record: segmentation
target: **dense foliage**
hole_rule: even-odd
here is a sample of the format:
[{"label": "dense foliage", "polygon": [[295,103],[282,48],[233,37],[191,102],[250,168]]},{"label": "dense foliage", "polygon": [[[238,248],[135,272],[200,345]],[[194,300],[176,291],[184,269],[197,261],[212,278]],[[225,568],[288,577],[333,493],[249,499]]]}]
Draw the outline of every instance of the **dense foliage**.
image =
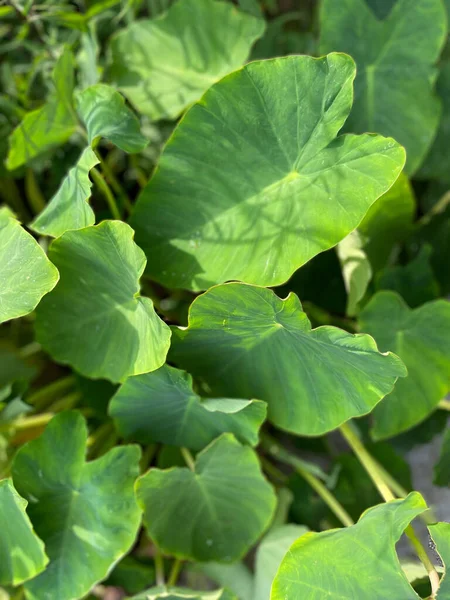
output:
[{"label": "dense foliage", "polygon": [[[450,432],[446,430],[450,385],[450,51],[447,18],[449,0],[175,0],[11,0],[0,7],[2,61],[0,71],[0,600],[156,599],[237,600],[365,600],[450,599],[450,527],[413,487],[406,453],[438,435],[443,449],[434,471],[434,484],[442,489],[450,485]],[[396,544],[405,533],[412,551],[398,555]]]}]

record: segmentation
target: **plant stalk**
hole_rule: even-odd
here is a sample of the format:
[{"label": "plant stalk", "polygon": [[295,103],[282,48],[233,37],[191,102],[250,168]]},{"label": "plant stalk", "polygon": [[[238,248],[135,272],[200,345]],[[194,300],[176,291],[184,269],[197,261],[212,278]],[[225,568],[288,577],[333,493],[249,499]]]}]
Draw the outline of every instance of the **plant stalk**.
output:
[{"label": "plant stalk", "polygon": [[120,183],[117,179],[107,163],[103,158],[100,153],[96,148],[94,151],[100,163],[101,169],[105,177],[108,181],[114,191],[121,199],[129,214],[132,210],[133,206],[126,192]]},{"label": "plant stalk", "polygon": [[46,407],[50,404],[54,397],[68,391],[75,383],[75,376],[70,375],[54,381],[31,394],[26,399],[27,403],[33,405],[36,411],[39,411]]},{"label": "plant stalk", "polygon": [[117,220],[121,220],[121,215],[118,207],[114,197],[109,186],[104,178],[96,168],[94,167],[91,171],[92,178],[104,196],[113,217]]},{"label": "plant stalk", "polygon": [[165,581],[164,562],[163,557],[161,551],[157,545],[154,545],[155,551],[154,558],[156,578],[156,582],[158,586],[165,586]]},{"label": "plant stalk", "polygon": [[179,559],[175,559],[172,565],[172,566],[167,583],[167,587],[172,587],[176,585],[182,566],[183,562]]},{"label": "plant stalk", "polygon": [[195,472],[195,461],[191,453],[187,448],[183,447],[180,450],[184,460],[191,471]]}]

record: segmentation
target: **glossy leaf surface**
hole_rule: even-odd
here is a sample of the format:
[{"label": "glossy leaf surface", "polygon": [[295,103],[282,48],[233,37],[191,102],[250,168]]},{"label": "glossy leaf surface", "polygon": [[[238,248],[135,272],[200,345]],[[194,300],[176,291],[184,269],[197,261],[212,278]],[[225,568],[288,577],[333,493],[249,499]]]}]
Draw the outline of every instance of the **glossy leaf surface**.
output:
[{"label": "glossy leaf surface", "polygon": [[239,400],[226,398],[202,400],[194,391],[191,375],[165,364],[158,370],[127,379],[113,398],[110,405],[109,412],[114,419],[119,431],[124,437],[147,444],[156,442],[185,447],[195,450],[200,450],[222,433],[227,432],[233,433],[241,442],[255,446],[258,442],[258,431],[266,416],[266,407],[263,402],[255,400]]},{"label": "glossy leaf surface", "polygon": [[139,244],[148,255],[148,274],[168,287],[206,289],[213,284],[235,279],[267,286],[282,284],[298,268],[320,252],[335,245],[357,226],[371,205],[394,183],[404,164],[404,151],[394,140],[375,135],[336,137],[351,109],[355,65],[350,57],[338,53],[317,59],[301,55],[251,63],[212,86],[186,114],[167,143],[154,176],[141,194],[131,219]]},{"label": "glossy leaf surface", "polygon": [[64,412],[53,419],[39,438],[28,443],[19,450],[14,460],[12,472],[15,485],[20,494],[29,501],[27,512],[37,533],[44,542],[50,563],[45,571],[26,585],[27,597],[31,600],[72,600],[85,596],[93,585],[104,578],[114,563],[126,553],[133,543],[140,524],[140,512],[134,496],[133,485],[139,471],[138,465],[140,454],[139,447],[131,446],[114,448],[97,460],[85,463],[87,430],[84,420],[78,412]]},{"label": "glossy leaf surface", "polygon": [[214,82],[243,64],[249,55],[252,44],[264,32],[264,21],[239,10],[226,2],[207,0],[179,0],[163,15],[156,19],[136,21],[113,37],[111,44],[112,57],[111,78],[140,112],[146,114],[153,120],[164,118],[175,119],[186,108],[198,99]]},{"label": "glossy leaf surface", "polygon": [[149,534],[163,551],[178,557],[201,561],[213,561],[232,562],[242,557],[258,539],[269,524],[275,508],[276,498],[273,490],[262,474],[257,456],[251,448],[239,444],[231,434],[223,434],[197,456],[194,472],[187,468],[176,467],[168,470],[152,469],[138,480],[136,491],[138,500],[144,511],[144,523]]},{"label": "glossy leaf surface", "polygon": [[408,377],[397,381],[393,392],[386,397],[374,411],[375,424],[372,432],[374,439],[382,439],[395,435],[412,427],[420,422],[431,413],[450,389],[450,338],[448,334],[450,323],[450,304],[445,300],[435,300],[413,310],[406,305],[399,295],[393,292],[384,291],[376,294],[362,312],[360,316],[360,328],[374,337],[382,351],[393,351],[400,357],[408,370]]},{"label": "glossy leaf surface", "polygon": [[206,381],[214,393],[237,397],[258,398],[268,402],[268,418],[277,426],[301,435],[320,435],[337,427],[348,419],[370,412],[383,396],[391,391],[397,378],[404,376],[406,372],[400,360],[392,354],[381,355],[371,336],[353,335],[334,327],[320,327],[313,330],[297,296],[291,294],[283,301],[270,290],[244,284],[234,283],[215,287],[196,299],[190,309],[188,329],[173,329],[172,359],[181,366]]},{"label": "glossy leaf surface", "polygon": [[132,375],[156,369],[164,363],[170,341],[170,329],[157,317],[150,299],[139,297],[139,279],[145,267],[145,256],[133,241],[133,231],[127,224],[117,221],[105,221],[98,225],[75,231],[69,231],[53,242],[49,250],[49,257],[59,270],[61,278],[57,287],[40,306],[37,314],[36,329],[38,340],[57,361],[70,365],[84,375],[95,378],[105,378],[117,383]]}]

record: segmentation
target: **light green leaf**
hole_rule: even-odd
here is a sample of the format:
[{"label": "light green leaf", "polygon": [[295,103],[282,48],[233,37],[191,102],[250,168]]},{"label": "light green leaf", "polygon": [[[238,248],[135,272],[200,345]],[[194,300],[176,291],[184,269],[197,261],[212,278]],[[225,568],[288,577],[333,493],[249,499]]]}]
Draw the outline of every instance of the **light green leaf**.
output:
[{"label": "light green leaf", "polygon": [[446,16],[442,0],[398,0],[389,14],[382,20],[378,19],[364,0],[325,0],[321,3],[320,22],[321,37],[320,52],[340,51],[349,53],[356,61],[358,73],[355,83],[355,103],[347,125],[349,131],[359,132],[374,131],[393,137],[407,149],[407,172],[411,174],[420,166],[432,143],[439,124],[441,104],[434,90],[436,71],[434,66],[446,37]]},{"label": "light green leaf", "polygon": [[106,576],[113,565],[129,550],[135,539],[140,523],[140,511],[134,496],[133,485],[139,471],[140,449],[136,446],[125,446],[114,448],[97,460],[85,463],[87,429],[84,420],[79,413],[69,411],[61,413],[54,417],[41,436],[20,448],[14,460],[12,471],[15,486],[20,494],[29,501],[27,512],[39,536],[44,542],[50,563],[45,571],[26,585],[27,599],[34,600],[71,600],[80,598],[87,594],[92,586]]},{"label": "light green leaf", "polygon": [[0,485],[0,585],[11,585],[16,586],[42,572],[48,562],[44,549],[44,543],[34,534],[32,526],[25,510],[28,503],[20,497],[9,479],[2,479]]},{"label": "light green leaf", "polygon": [[58,237],[68,230],[79,229],[95,224],[95,214],[87,202],[91,195],[92,184],[89,178],[89,172],[99,161],[92,149],[88,146],[82,153],[78,161],[63,180],[61,186],[45,208],[32,223],[30,227],[37,232],[49,236]]},{"label": "light green leaf", "polygon": [[398,294],[388,291],[383,291],[376,294],[360,314],[360,329],[372,335],[382,351],[391,351],[396,353],[403,361],[408,371],[408,377],[398,380],[392,393],[387,396],[374,411],[374,426],[372,433],[374,439],[383,439],[395,435],[412,427],[420,422],[433,412],[439,402],[450,390],[450,337],[448,333],[450,329],[450,303],[445,300],[438,300],[430,302],[412,310],[407,306]]},{"label": "light green leaf", "polygon": [[406,375],[405,367],[395,355],[379,353],[373,339],[369,336],[351,334],[334,327],[320,327],[313,330],[297,296],[291,294],[283,301],[270,290],[244,284],[231,283],[215,287],[197,298],[191,306],[188,329],[173,328],[172,360],[193,374],[202,378],[211,388],[213,394],[244,398],[259,398],[267,402],[269,419],[277,426],[300,435],[321,435],[336,428],[348,419],[368,413],[392,389],[397,378]]},{"label": "light green leaf", "polygon": [[152,469],[138,480],[136,488],[138,501],[144,510],[144,523],[149,534],[162,550],[179,558],[185,558],[197,561],[210,561],[233,562],[247,553],[269,524],[275,509],[276,499],[273,489],[261,473],[257,455],[250,447],[239,444],[231,434],[223,434],[197,456],[194,472],[186,468],[177,467],[168,470]]},{"label": "light green leaf", "polygon": [[48,260],[43,250],[32,236],[24,230],[8,209],[0,207],[0,323],[15,318],[23,316],[33,311],[43,296],[53,289],[59,278],[57,269]]},{"label": "light green leaf", "polygon": [[204,289],[215,283],[236,279],[267,286],[282,284],[298,268],[320,252],[335,245],[357,226],[372,203],[394,183],[403,166],[405,152],[394,140],[372,135],[336,137],[350,112],[355,65],[350,56],[332,54],[318,59],[306,56],[293,56],[251,63],[212,86],[184,117],[167,143],[154,176],[141,194],[131,219],[139,243],[148,255],[148,274],[168,287]]},{"label": "light green leaf", "polygon": [[444,487],[450,487],[450,430],[449,428],[444,431],[439,461],[434,465],[434,473],[433,484]]},{"label": "light green leaf", "polygon": [[300,598],[311,600],[321,600],[325,598],[344,600],[345,599],[384,600],[388,598],[406,600],[418,600],[418,596],[413,590],[401,568],[395,549],[395,545],[411,521],[427,509],[425,502],[418,492],[413,492],[404,499],[390,502],[371,508],[363,514],[358,523],[350,527],[303,535],[293,544],[282,562],[272,587],[271,600],[282,600]]},{"label": "light green leaf", "polygon": [[383,195],[371,206],[363,220],[358,226],[358,230],[364,238],[364,251],[367,255],[373,270],[377,271],[386,265],[396,247],[404,241],[413,232],[413,221],[416,209],[416,204],[411,184],[405,175],[401,174],[390,190]]},{"label": "light green leaf", "polygon": [[127,379],[113,398],[110,405],[109,412],[122,436],[146,444],[156,442],[200,450],[222,433],[227,432],[233,433],[241,442],[255,446],[258,442],[258,432],[266,416],[266,403],[256,400],[239,400],[226,398],[202,400],[194,391],[192,377],[186,372],[164,365],[158,370]]},{"label": "light green leaf", "polygon": [[100,137],[104,137],[124,151],[130,153],[140,152],[147,146],[148,140],[141,134],[139,121],[132,111],[125,104],[124,98],[114,89],[104,84],[96,84],[86,89],[77,95],[77,110],[87,129],[89,144],[93,143]]},{"label": "light green leaf", "polygon": [[270,596],[272,583],[276,575],[280,565],[285,555],[293,543],[308,531],[307,527],[296,525],[291,523],[277,527],[268,533],[264,538],[259,546],[256,554],[254,587],[253,600],[269,600]]},{"label": "light green leaf", "polygon": [[128,600],[157,600],[161,599],[168,600],[181,600],[185,599],[194,600],[237,600],[236,596],[226,590],[219,590],[210,592],[202,591],[197,592],[189,589],[176,587],[168,588],[164,586],[160,586],[149,589],[145,592],[132,597]]},{"label": "light green leaf", "polygon": [[445,567],[445,572],[443,578],[441,581],[437,595],[437,600],[450,600],[450,579],[449,575],[450,563],[450,523],[437,523],[429,526],[430,533],[439,554]]},{"label": "light green leaf", "polygon": [[70,365],[82,374],[92,378],[105,378],[117,383],[129,376],[158,369],[164,362],[170,342],[170,329],[157,317],[150,299],[139,296],[139,279],[145,267],[145,256],[133,241],[133,231],[127,224],[117,221],[105,221],[96,226],[74,231],[69,231],[51,243],[48,256],[59,269],[61,278],[55,289],[38,308],[36,323],[36,334],[39,341],[56,361]]},{"label": "light green leaf", "polygon": [[347,305],[346,314],[353,317],[358,311],[358,304],[365,294],[372,276],[372,269],[364,250],[364,242],[359,232],[355,230],[340,242],[337,247],[337,253],[341,264],[343,277],[347,293]]},{"label": "light green leaf", "polygon": [[175,119],[184,109],[197,100],[215,82],[244,63],[248,56],[253,42],[261,36],[264,30],[264,20],[239,11],[229,3],[210,0],[179,0],[162,16],[152,20],[138,20],[112,38],[111,46],[112,56],[111,78],[140,112],[146,114],[153,120],[164,118]]},{"label": "light green leaf", "polygon": [[235,593],[240,600],[253,600],[253,575],[249,568],[242,560],[236,562],[227,564],[216,562],[196,563],[193,569],[194,573],[200,572],[207,576],[211,580],[217,584]]},{"label": "light green leaf", "polygon": [[53,74],[54,92],[46,103],[40,108],[26,114],[23,120],[13,132],[9,138],[9,152],[6,163],[7,168],[12,170],[26,163],[49,148],[66,142],[75,131],[77,124],[76,114],[72,106],[72,96],[74,85],[74,77],[73,56],[70,50],[66,49],[56,63]]}]

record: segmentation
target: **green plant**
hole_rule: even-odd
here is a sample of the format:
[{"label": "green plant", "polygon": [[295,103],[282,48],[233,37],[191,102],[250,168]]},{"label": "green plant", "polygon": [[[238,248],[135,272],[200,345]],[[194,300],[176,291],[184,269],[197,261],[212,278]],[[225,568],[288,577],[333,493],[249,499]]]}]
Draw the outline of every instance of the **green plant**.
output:
[{"label": "green plant", "polygon": [[[1,7],[0,128],[0,449],[0,600],[71,600],[119,597],[213,600],[363,600],[450,599],[450,525],[439,520],[412,483],[406,451],[441,434],[442,452],[430,476],[442,489],[450,484],[450,437],[446,425],[450,402],[450,269],[449,46],[446,41],[450,3],[439,0],[321,0],[320,5],[302,0],[293,12],[275,0],[98,0],[25,2],[12,0]],[[413,556],[397,555],[396,545],[405,533]]]}]

